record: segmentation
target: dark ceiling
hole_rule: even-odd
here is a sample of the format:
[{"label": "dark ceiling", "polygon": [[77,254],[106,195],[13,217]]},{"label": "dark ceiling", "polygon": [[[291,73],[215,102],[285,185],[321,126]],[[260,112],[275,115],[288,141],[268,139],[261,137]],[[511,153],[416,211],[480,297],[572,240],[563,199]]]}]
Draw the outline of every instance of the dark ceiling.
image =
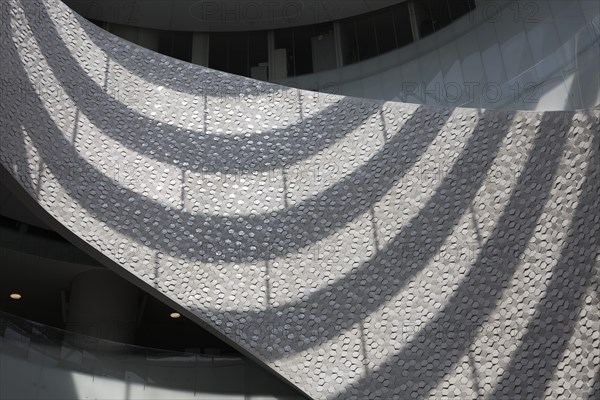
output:
[{"label": "dark ceiling", "polygon": [[113,23],[157,29],[189,31],[241,31],[275,29],[306,25],[338,20],[372,11],[405,1],[403,0],[233,0],[62,0],[68,5],[86,18]]}]

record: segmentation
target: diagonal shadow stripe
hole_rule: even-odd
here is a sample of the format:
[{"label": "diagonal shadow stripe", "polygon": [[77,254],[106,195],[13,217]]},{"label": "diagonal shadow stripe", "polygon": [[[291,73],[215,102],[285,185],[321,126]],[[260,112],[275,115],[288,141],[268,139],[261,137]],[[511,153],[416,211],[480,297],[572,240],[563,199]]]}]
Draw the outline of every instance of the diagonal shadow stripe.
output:
[{"label": "diagonal shadow stripe", "polygon": [[[426,267],[433,257],[439,253],[440,247],[451,234],[456,225],[475,197],[493,163],[512,118],[512,114],[485,111],[468,142],[446,177],[416,216],[406,223],[394,238],[371,259],[350,271],[342,278],[314,293],[301,301],[256,313],[246,312],[241,315],[247,320],[263,320],[273,323],[283,320],[294,320],[304,313],[316,316],[323,322],[313,327],[314,340],[309,342],[287,337],[288,332],[278,335],[277,344],[267,343],[275,349],[270,357],[276,358],[284,356],[286,351],[299,352],[323,343],[342,334],[386,303],[403,289],[413,277]],[[222,314],[222,319],[231,320],[240,318],[230,311]],[[451,204],[453,213],[448,213],[445,204]]]},{"label": "diagonal shadow stripe", "polygon": [[[385,302],[387,297],[399,291],[407,281],[426,265],[427,261],[437,253],[439,245],[451,232],[456,222],[471,202],[481,185],[508,130],[506,125],[513,118],[511,113],[486,111],[457,161],[442,184],[423,209],[393,241],[372,260],[362,265],[346,277],[319,291],[299,304],[286,305],[257,313],[244,313],[245,317],[255,320],[261,318],[272,321],[282,314],[292,318],[302,311],[304,305],[323,303],[331,291],[336,294],[338,300],[320,316],[325,322],[314,329],[323,328],[316,340],[309,342],[283,338],[280,348],[289,347],[297,352],[312,347],[337,335],[350,327]],[[438,122],[435,127],[428,127],[429,111],[419,111],[404,125],[407,132],[396,136],[380,154],[365,167],[369,173],[360,172],[349,180],[355,187],[346,182],[340,183],[351,193],[355,192],[361,197],[351,196],[349,205],[356,208],[367,195],[372,196],[383,187],[361,189],[360,182],[392,183],[400,177],[390,176],[386,158],[405,146],[421,142],[419,150],[423,151],[441,128],[445,120]],[[439,242],[432,243],[430,247],[424,247],[423,254],[404,254],[401,243],[425,244],[435,228],[439,235]],[[373,291],[372,287],[358,284],[363,280],[371,282],[376,286],[384,280],[398,280],[398,285],[380,285],[384,290]],[[345,310],[341,326],[330,326],[329,320],[338,319],[340,310]],[[449,216],[443,204],[452,204],[454,208],[461,211]],[[474,170],[478,171],[467,187],[463,181]],[[69,158],[79,156],[69,148],[69,144],[64,141],[65,151],[70,151]],[[402,259],[409,268],[394,268],[398,261]],[[78,190],[71,182],[62,182],[68,190]],[[233,311],[222,315],[226,319],[237,317]],[[62,137],[54,125],[54,134],[57,141]],[[396,175],[404,173],[410,166],[394,171]],[[339,204],[333,203],[332,213],[339,212]],[[40,102],[38,106],[39,113],[47,113]],[[52,123],[47,114],[45,126]],[[107,181],[106,177],[99,176],[97,181]],[[414,162],[419,154],[415,154],[409,162]],[[418,130],[418,126],[427,128],[425,132]],[[432,226],[431,221],[437,221],[438,225]],[[134,238],[135,232],[126,232]],[[273,358],[282,356],[274,352]],[[348,307],[362,304],[363,307]],[[382,180],[381,174],[388,178]],[[34,125],[29,129],[37,129]]]},{"label": "diagonal shadow stripe", "polygon": [[[33,142],[42,153],[48,150],[45,141],[53,143],[63,151],[59,159],[42,155],[47,166],[58,179],[64,190],[71,194],[73,199],[97,218],[137,241],[150,242],[152,247],[162,252],[177,254],[184,258],[210,262],[223,261],[248,261],[265,260],[292,253],[335,233],[366,211],[401,179],[424,153],[450,116],[452,110],[417,109],[408,119],[397,134],[377,153],[362,166],[323,192],[284,210],[246,216],[227,216],[195,214],[179,209],[169,208],[122,186],[105,175],[93,165],[88,164],[66,139],[60,129],[56,126],[39,98],[31,98],[32,107],[40,121],[35,121],[29,116],[15,110],[6,114],[10,120],[6,122],[7,126],[24,126],[32,135]],[[13,42],[5,39],[7,49],[3,52],[14,59],[13,76],[26,87],[29,94],[35,92]],[[23,100],[19,93],[8,92],[6,104],[18,108]],[[174,224],[170,228],[165,223],[163,215],[168,215],[171,219],[188,221],[190,225]],[[133,214],[129,207],[121,206],[124,198],[144,212]],[[145,228],[143,240],[135,226]],[[130,222],[127,224],[115,224],[118,220]],[[48,138],[39,137],[43,129]],[[97,198],[100,193],[105,197],[102,202]],[[389,160],[398,160],[395,164]]]},{"label": "diagonal shadow stripe", "polygon": [[[481,271],[469,273],[468,279],[475,280],[479,279],[483,284],[483,290],[491,288],[491,292],[492,301],[497,303],[499,295],[498,292],[502,292],[503,285],[497,286],[494,279],[488,281],[476,274],[490,273],[489,266],[502,261],[493,259],[497,254],[498,248],[505,244],[513,252],[509,257],[503,258],[509,262],[508,268],[500,264],[500,273],[496,273],[492,270],[493,277],[505,282],[514,272],[520,256],[524,252],[524,247],[528,240],[527,234],[531,237],[530,218],[523,222],[518,218],[527,218],[528,215],[539,219],[542,207],[538,202],[542,204],[547,194],[546,181],[538,185],[535,175],[532,177],[519,178],[519,182],[517,187],[522,189],[525,194],[515,191],[508,206],[515,206],[515,208],[506,210],[517,210],[516,215],[508,215],[506,211],[499,224],[501,228],[505,228],[507,231],[499,231],[495,230],[492,239],[496,241],[491,243],[484,251],[493,260],[485,259],[478,260],[477,269],[481,269]],[[441,360],[441,366],[434,363],[433,373],[434,377],[432,379],[429,375],[430,371],[424,373],[417,390],[431,388],[435,379],[441,379],[438,374],[445,373],[451,364],[456,362],[455,358],[464,350],[460,345],[455,345],[449,340],[441,345],[442,350],[450,348],[449,352],[455,355],[448,355],[443,353],[436,358]],[[467,316],[462,315],[447,317],[444,316],[436,318],[437,324],[434,329],[447,327],[456,329],[460,328],[459,321],[467,325],[473,321],[480,326],[494,308],[494,304],[489,306],[485,302],[486,305],[480,309],[475,309],[467,312]],[[551,170],[556,167],[551,160],[545,159],[543,152],[544,147],[539,144],[540,139],[536,137],[536,144],[525,171],[540,175],[545,178],[543,167],[549,167]],[[444,310],[445,314],[449,314],[453,311],[459,314],[463,314],[465,310],[461,306],[460,302],[454,296],[446,309]],[[536,152],[542,153],[540,157],[534,161],[540,162],[540,167],[528,171],[531,161],[531,157],[536,158]],[[395,385],[398,389],[404,391],[406,387],[415,388],[415,381],[409,378],[408,384]],[[506,237],[506,232],[509,232],[507,228],[515,229],[515,225],[517,230],[523,228],[514,238]],[[428,352],[417,351],[417,358],[422,356],[423,353],[427,355],[434,351],[439,350],[439,348],[429,346]],[[550,130],[553,121],[544,120],[541,128]],[[474,297],[480,301],[485,301],[490,295],[486,292],[487,297],[479,292]],[[462,294],[463,296],[461,300],[468,296],[472,288],[466,290],[461,286]],[[549,149],[556,145],[551,141],[545,143]],[[565,145],[560,136],[557,140],[558,146]],[[550,140],[556,139],[557,133],[553,131]],[[429,338],[428,345],[435,344],[434,339]],[[475,304],[472,300],[468,300],[467,306]],[[421,350],[428,349],[417,344],[416,346]],[[431,225],[431,221],[427,220],[427,226]],[[550,174],[551,181],[554,173],[552,171]],[[30,128],[33,129],[35,124],[30,124]],[[473,286],[479,290],[480,285]],[[427,337],[420,335],[421,338],[427,339]],[[509,271],[503,271],[502,268],[506,268]],[[508,222],[504,221],[505,215]],[[413,378],[415,373],[411,372]],[[339,332],[334,332],[334,334],[339,334]],[[551,118],[550,114],[547,118]]]},{"label": "diagonal shadow stripe", "polygon": [[[305,159],[332,145],[360,127],[378,112],[384,105],[384,101],[368,101],[352,98],[341,98],[316,114],[290,126],[250,135],[216,135],[210,132],[210,127],[203,131],[185,129],[154,120],[131,109],[107,93],[105,89],[92,80],[66,47],[43,3],[29,0],[23,9],[28,21],[41,21],[41,23],[27,23],[37,39],[38,45],[54,75],[82,113],[104,134],[137,153],[167,164],[185,167],[190,172],[213,173],[217,172],[234,173],[246,173],[258,171],[267,171],[288,166]],[[200,81],[218,85],[221,78],[214,72],[199,66],[191,66],[193,70],[203,71],[205,75]],[[206,87],[202,87],[196,94],[207,95]],[[220,103],[211,107],[219,107],[231,99],[223,99]],[[149,58],[139,65],[152,65]],[[206,125],[206,113],[214,110],[199,110],[203,112]],[[193,112],[193,106],[186,106],[186,111]],[[227,79],[243,79],[229,75]],[[205,101],[199,107],[211,105]],[[148,87],[156,93],[157,87]],[[173,99],[174,104],[181,103]],[[245,123],[242,119],[239,124]]]},{"label": "diagonal shadow stripe", "polygon": [[[532,150],[524,169],[519,176],[518,182],[500,219],[470,271],[439,313],[417,333],[415,337],[405,344],[402,350],[357,382],[335,397],[340,400],[359,398],[361,393],[370,393],[373,387],[380,387],[375,383],[382,379],[386,382],[385,387],[388,396],[397,395],[414,398],[423,397],[441,381],[469,348],[473,339],[470,334],[484,323],[496,306],[511,277],[519,264],[527,245],[535,230],[554,180],[562,151],[565,145],[571,120],[571,113],[544,113]],[[391,378],[386,377],[384,372],[397,371]]]},{"label": "diagonal shadow stripe", "polygon": [[[600,137],[595,135],[587,172],[582,183],[583,187],[575,213],[570,225],[565,245],[543,297],[537,306],[533,320],[527,325],[527,332],[521,340],[521,344],[515,352],[510,364],[505,370],[490,398],[495,399],[543,398],[549,381],[553,378],[578,321],[587,289],[593,282],[597,266],[597,260],[600,255],[600,221],[589,214],[600,210],[600,160],[599,143]],[[576,357],[575,353],[571,353],[571,360]]]},{"label": "diagonal shadow stripe", "polygon": [[[295,351],[300,351],[325,341],[345,330],[387,301],[386,297],[396,293],[439,251],[438,247],[451,232],[460,215],[472,201],[480,187],[508,130],[507,125],[513,117],[510,113],[486,111],[464,149],[445,180],[423,209],[393,241],[373,259],[360,266],[346,277],[309,297],[302,304],[322,303],[330,292],[336,293],[338,301],[322,314],[324,322],[316,328],[323,328],[317,339],[308,343],[294,339],[283,339],[281,347],[290,347]],[[416,112],[405,125],[406,133],[396,136],[376,158],[368,163],[368,174],[362,171],[356,176],[341,184],[352,194],[349,199],[349,206],[358,208],[364,199],[366,207],[372,202],[368,199],[384,188],[365,185],[361,189],[361,183],[391,184],[404,173],[420,154],[414,154],[410,160],[404,160],[409,164],[395,171],[389,169],[387,158],[407,145],[414,151],[423,151],[443,126],[445,118],[439,117],[435,126],[430,126],[430,111]],[[273,320],[282,313],[290,317],[297,316],[303,307],[293,304],[274,308],[264,313],[243,313],[248,318]],[[48,126],[54,142],[58,141],[64,152],[69,152],[68,157],[77,160],[78,156],[66,142],[60,140],[61,134],[52,122],[42,104],[38,102],[36,114],[45,115],[43,126]],[[440,234],[439,240],[424,248],[424,254],[403,253],[404,248],[398,244],[408,242],[419,245],[427,243],[433,229]],[[380,285],[387,289],[374,291],[371,286],[362,286],[358,283],[364,280],[379,285],[384,280],[399,280],[396,285]],[[331,319],[338,318],[340,311],[345,309],[341,326],[330,326]],[[443,204],[452,204],[459,212],[449,215]],[[66,189],[74,191],[79,189],[71,182],[62,182]],[[108,181],[106,177],[100,176],[94,182],[103,185]],[[33,132],[40,127],[36,122],[27,127]],[[332,213],[339,212],[339,204],[333,203]],[[398,260],[411,267],[397,268]],[[470,175],[474,180],[465,185],[464,179]],[[33,137],[38,145],[42,146],[42,138]],[[235,317],[234,313],[227,313],[222,318]],[[135,232],[130,231],[128,235],[136,239]],[[475,170],[479,172],[473,176],[469,173]],[[106,215],[99,215],[109,223]],[[87,203],[88,208],[96,204]],[[365,307],[351,307],[359,304]],[[435,226],[430,223],[437,222]]]}]

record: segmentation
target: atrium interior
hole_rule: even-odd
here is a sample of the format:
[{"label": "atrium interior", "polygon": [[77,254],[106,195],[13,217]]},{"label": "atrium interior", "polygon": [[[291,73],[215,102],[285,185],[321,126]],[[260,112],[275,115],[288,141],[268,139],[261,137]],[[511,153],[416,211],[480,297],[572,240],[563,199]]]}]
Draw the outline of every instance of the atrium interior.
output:
[{"label": "atrium interior", "polygon": [[4,0],[0,12],[0,399],[41,399],[360,400],[367,399],[600,399],[600,3],[588,0],[151,0]]}]

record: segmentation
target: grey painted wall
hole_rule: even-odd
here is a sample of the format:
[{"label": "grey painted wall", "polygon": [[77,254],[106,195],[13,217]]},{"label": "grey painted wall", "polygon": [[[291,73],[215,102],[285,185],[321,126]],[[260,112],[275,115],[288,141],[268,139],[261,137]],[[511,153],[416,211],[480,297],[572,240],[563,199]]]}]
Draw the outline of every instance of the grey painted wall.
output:
[{"label": "grey painted wall", "polygon": [[236,345],[315,399],[494,398],[589,398],[600,383],[593,380],[600,364],[598,252],[599,202],[598,111],[564,112],[533,112],[431,107],[318,94],[245,79],[163,57],[97,30],[93,43],[79,25],[88,23],[54,0],[10,1],[2,17],[2,141],[1,164],[28,197],[53,218],[59,230],[116,271],[166,299],[179,310]]}]

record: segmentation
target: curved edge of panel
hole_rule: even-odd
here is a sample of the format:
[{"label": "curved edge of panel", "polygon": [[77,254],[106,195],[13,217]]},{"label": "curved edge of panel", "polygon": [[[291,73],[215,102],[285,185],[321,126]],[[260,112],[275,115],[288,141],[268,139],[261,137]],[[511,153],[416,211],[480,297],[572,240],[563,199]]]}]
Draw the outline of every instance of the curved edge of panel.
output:
[{"label": "curved edge of panel", "polygon": [[[248,80],[180,62],[133,47],[108,36],[113,52],[133,51],[132,57],[146,60],[133,75],[86,39],[79,25],[86,22],[67,13],[48,13],[48,8],[67,9],[53,0],[12,1],[2,15],[2,69],[10,72],[2,93],[2,177],[20,199],[65,237],[108,267],[178,310],[314,399],[389,398],[409,394],[422,397],[447,395],[449,386],[463,398],[483,390],[464,367],[474,347],[480,352],[475,358],[485,378],[494,382],[488,395],[513,395],[517,377],[533,396],[560,397],[571,374],[590,388],[595,384],[568,364],[580,356],[568,347],[575,340],[593,348],[599,339],[585,334],[598,322],[575,314],[592,304],[600,204],[597,147],[599,111],[529,113],[470,109],[447,109],[335,97],[332,103],[310,100],[314,93],[294,90],[289,98],[264,98],[260,89],[277,86],[256,84],[257,91],[238,97],[212,97],[204,89],[223,80],[244,85]],[[207,81],[192,84],[197,93],[185,93],[152,84],[152,76],[162,70],[174,79],[201,78]],[[569,321],[568,329],[549,332],[561,338],[549,344],[527,334],[547,325],[539,312],[550,310],[556,321]],[[111,84],[142,88],[143,97],[116,97]],[[521,336],[545,348],[542,356],[520,341]],[[554,285],[556,270],[570,280],[564,288]],[[483,333],[498,330],[497,344],[487,342]],[[600,364],[600,356],[593,354],[584,362],[592,368]],[[516,322],[517,337],[502,330]],[[516,349],[509,357],[498,357],[499,350]],[[529,365],[542,365],[532,378]],[[565,373],[554,373],[566,361]],[[489,367],[480,354],[490,354]]]},{"label": "curved edge of panel", "polygon": [[82,251],[129,282],[138,287],[146,293],[150,294],[199,325],[205,330],[234,348],[254,362],[272,373],[278,378],[291,385],[303,395],[308,396],[301,388],[295,385],[275,370],[267,363],[212,326],[178,302],[167,296],[123,268],[123,266],[117,263],[110,257],[99,251],[64,225],[41,206],[12,174],[6,169],[4,165],[0,165],[0,179],[17,199],[42,221]]}]

